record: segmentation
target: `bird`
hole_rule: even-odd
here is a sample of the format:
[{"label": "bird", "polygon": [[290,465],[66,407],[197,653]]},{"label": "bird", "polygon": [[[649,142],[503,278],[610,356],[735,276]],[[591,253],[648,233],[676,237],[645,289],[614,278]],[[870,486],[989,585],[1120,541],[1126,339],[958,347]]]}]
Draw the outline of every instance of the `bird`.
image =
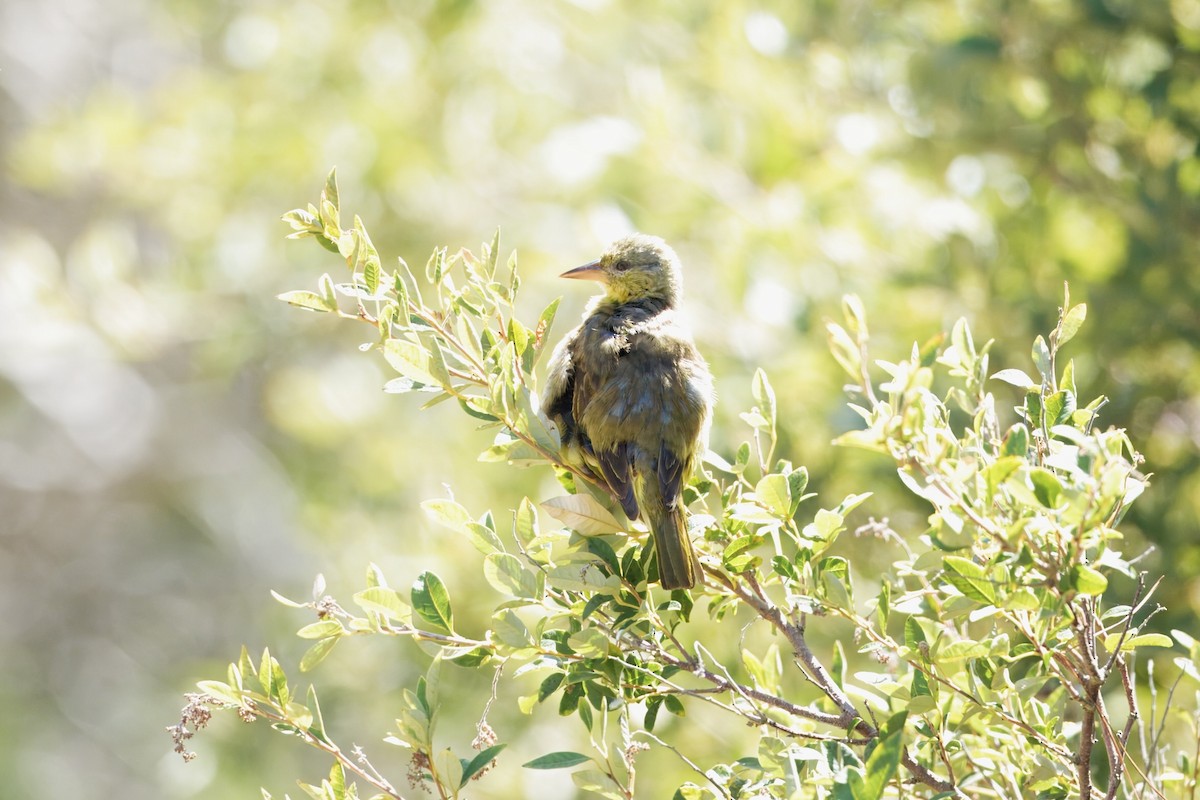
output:
[{"label": "bird", "polygon": [[680,316],[679,306],[683,280],[681,263],[674,250],[658,237],[637,233],[615,240],[598,259],[563,273],[562,278],[599,281],[605,290],[591,299],[579,325],[564,336],[552,353],[541,407],[557,425],[567,461],[608,489],[631,521],[641,517],[649,525],[657,556],[659,581],[666,590],[693,588],[702,570],[688,534],[682,492],[707,445],[708,430],[715,398],[711,373]]}]

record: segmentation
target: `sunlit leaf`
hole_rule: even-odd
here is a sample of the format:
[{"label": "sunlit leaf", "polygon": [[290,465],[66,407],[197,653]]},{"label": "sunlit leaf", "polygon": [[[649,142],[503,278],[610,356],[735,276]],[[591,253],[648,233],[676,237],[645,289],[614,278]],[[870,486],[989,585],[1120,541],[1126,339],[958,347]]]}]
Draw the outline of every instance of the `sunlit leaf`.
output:
[{"label": "sunlit leaf", "polygon": [[421,574],[414,583],[411,592],[412,606],[422,619],[441,630],[453,631],[453,614],[448,593],[440,578],[433,573],[428,571]]},{"label": "sunlit leaf", "polygon": [[567,526],[585,535],[592,535],[619,532],[624,530],[610,512],[606,509],[592,496],[584,494],[562,496],[545,501],[541,505],[550,515]]}]

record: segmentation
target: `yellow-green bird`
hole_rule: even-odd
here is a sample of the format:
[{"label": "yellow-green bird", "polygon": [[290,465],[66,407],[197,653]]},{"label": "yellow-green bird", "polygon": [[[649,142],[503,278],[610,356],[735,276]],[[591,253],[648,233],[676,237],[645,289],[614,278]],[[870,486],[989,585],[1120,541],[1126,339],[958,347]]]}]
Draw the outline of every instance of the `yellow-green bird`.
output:
[{"label": "yellow-green bird", "polygon": [[615,241],[597,260],[566,272],[561,277],[596,280],[604,284],[605,293],[592,299],[579,326],[565,336],[552,355],[542,406],[559,427],[564,450],[606,484],[631,520],[641,516],[649,525],[656,547],[660,583],[668,589],[693,587],[701,570],[688,535],[682,492],[704,447],[714,398],[711,373],[678,315],[683,273],[676,253],[659,237],[636,234]]}]

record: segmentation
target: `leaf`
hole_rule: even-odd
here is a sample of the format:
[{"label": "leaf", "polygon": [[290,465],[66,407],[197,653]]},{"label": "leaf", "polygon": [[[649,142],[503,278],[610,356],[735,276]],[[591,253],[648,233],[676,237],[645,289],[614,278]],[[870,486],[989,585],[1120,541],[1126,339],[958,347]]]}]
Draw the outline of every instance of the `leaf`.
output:
[{"label": "leaf", "polygon": [[301,628],[296,634],[299,638],[310,639],[318,639],[330,636],[341,636],[345,631],[341,623],[336,620],[324,620],[309,624]]},{"label": "leaf", "polygon": [[334,762],[331,768],[329,776],[329,786],[332,791],[332,797],[336,800],[344,800],[346,795],[345,772],[340,762]]},{"label": "leaf", "polygon": [[416,343],[405,339],[388,339],[383,346],[384,359],[395,369],[402,374],[423,384],[435,385],[439,382],[434,376],[431,369],[429,352]]},{"label": "leaf", "polygon": [[353,599],[364,611],[378,613],[387,618],[407,622],[411,619],[411,608],[394,589],[382,586],[374,586],[361,591],[355,594]]},{"label": "leaf", "polygon": [[431,624],[448,632],[453,631],[453,614],[448,593],[441,579],[434,573],[427,571],[422,573],[414,583],[411,592],[412,605],[415,611],[425,620]]},{"label": "leaf", "polygon": [[528,647],[533,644],[532,638],[527,626],[511,608],[505,608],[493,614],[492,623],[492,635],[495,641],[503,645],[516,649]]},{"label": "leaf", "polygon": [[601,631],[595,628],[586,628],[569,636],[567,644],[575,653],[585,658],[603,658],[609,653],[609,640]]},{"label": "leaf", "polygon": [[556,751],[536,758],[522,765],[524,768],[545,770],[569,768],[593,760],[588,756],[574,751]]},{"label": "leaf", "polygon": [[456,532],[460,532],[465,530],[467,523],[473,521],[471,515],[463,506],[452,500],[446,499],[431,499],[423,501],[420,505],[430,519],[447,528]]},{"label": "leaf", "polygon": [[1084,595],[1100,595],[1106,590],[1108,583],[1107,578],[1097,570],[1087,565],[1081,564],[1074,564],[1068,572],[1067,581],[1067,586]]},{"label": "leaf", "polygon": [[[1014,456],[1024,458],[1028,452],[1029,438],[1029,431],[1024,424],[1018,423],[1009,429],[1003,441],[1001,456]],[[998,478],[997,483],[1003,480],[1007,475]]]},{"label": "leaf", "polygon": [[378,294],[381,272],[381,267],[379,255],[371,240],[361,219],[355,214],[354,229],[357,236],[358,242],[354,272],[362,274],[365,287],[368,293],[372,296]]},{"label": "leaf", "polygon": [[523,547],[530,550],[539,533],[536,510],[527,496],[522,498],[514,518],[514,536]]},{"label": "leaf", "polygon": [[996,604],[996,594],[994,585],[988,577],[983,567],[966,558],[948,555],[943,558],[943,563],[945,567],[944,578],[964,595],[976,601],[988,604]]},{"label": "leaf", "polygon": [[489,747],[481,751],[464,766],[463,771],[462,786],[465,786],[468,781],[474,777],[482,770],[486,768],[507,745],[503,742]]},{"label": "leaf", "polygon": [[723,472],[736,475],[741,472],[721,456],[712,450],[706,450],[702,457],[703,462]]},{"label": "leaf", "polygon": [[1039,503],[1048,508],[1056,508],[1063,492],[1062,484],[1054,474],[1042,468],[1034,468],[1029,471],[1029,477],[1033,487],[1033,492]]},{"label": "leaf", "polygon": [[296,290],[278,294],[277,298],[297,307],[318,312],[328,312],[337,310],[336,300],[332,305],[327,299],[316,293],[304,290]]},{"label": "leaf", "polygon": [[584,770],[572,773],[571,777],[576,786],[585,791],[592,792],[611,800],[624,800],[627,796],[611,776],[598,770]]},{"label": "leaf", "polygon": [[608,510],[603,507],[596,498],[583,494],[564,496],[545,501],[540,505],[554,518],[583,535],[591,535],[620,532],[624,530]]},{"label": "leaf", "polygon": [[302,657],[299,663],[299,668],[301,672],[307,672],[313,669],[325,659],[333,649],[342,636],[338,635],[322,639],[310,647]]},{"label": "leaf", "polygon": [[764,371],[760,368],[755,371],[752,383],[752,396],[769,424],[769,429],[774,430],[776,419],[776,398],[775,393]]},{"label": "leaf", "polygon": [[[866,762],[864,776],[858,786],[853,786],[855,780],[851,780],[855,800],[880,800],[887,785],[895,775],[898,769],[902,753],[902,739],[904,724],[907,712],[901,712],[888,720],[886,727],[893,731],[881,738]],[[853,777],[858,773],[851,773]]]},{"label": "leaf", "polygon": [[853,380],[862,381],[862,354],[858,345],[840,325],[831,322],[826,324],[830,350],[835,360]]},{"label": "leaf", "polygon": [[326,181],[320,196],[322,203],[327,202],[337,210],[340,206],[339,193],[336,176],[336,167],[333,167],[327,175]]},{"label": "leaf", "polygon": [[450,748],[446,748],[434,755],[434,766],[436,770],[438,782],[442,785],[452,790],[456,789],[462,785],[464,769],[461,761]]},{"label": "leaf", "polygon": [[469,522],[466,526],[467,533],[474,547],[485,556],[497,552],[504,552],[504,547],[496,532],[487,526],[476,522]]},{"label": "leaf", "polygon": [[1004,369],[990,376],[994,380],[999,380],[1026,390],[1037,388],[1038,384],[1033,381],[1028,375],[1021,370],[1017,369]]},{"label": "leaf", "polygon": [[775,473],[764,476],[755,487],[755,494],[759,501],[765,506],[776,516],[785,520],[790,517],[792,506],[792,501],[789,482],[786,476]]},{"label": "leaf", "polygon": [[1046,397],[1044,401],[1044,408],[1046,416],[1046,424],[1050,427],[1069,420],[1076,409],[1076,400],[1073,394],[1065,390],[1061,390]]},{"label": "leaf", "polygon": [[294,608],[307,608],[309,604],[296,602],[285,597],[274,590],[270,590],[270,593],[276,601],[286,606]]},{"label": "leaf", "polygon": [[1060,346],[1064,344],[1075,336],[1085,320],[1087,315],[1087,308],[1086,304],[1078,304],[1067,311],[1060,324],[1060,330],[1057,340],[1057,345]]},{"label": "leaf", "polygon": [[205,694],[217,700],[237,706],[241,706],[243,701],[240,693],[236,691],[229,685],[223,682],[212,680],[205,680],[197,683],[197,687]]},{"label": "leaf", "polygon": [[1130,651],[1137,647],[1173,647],[1173,642],[1169,637],[1163,634],[1157,633],[1149,633],[1135,636],[1126,639],[1122,645],[1122,651]]},{"label": "leaf", "polygon": [[484,576],[492,587],[502,594],[523,599],[533,599],[537,592],[535,579],[516,556],[495,552],[487,555],[484,561]]},{"label": "leaf", "polygon": [[809,478],[807,468],[802,466],[787,474],[788,489],[791,500],[791,504],[789,515],[794,514],[798,508],[800,504],[805,498],[804,491],[807,487]]},{"label": "leaf", "polygon": [[1051,361],[1051,354],[1044,338],[1039,335],[1035,340],[1033,347],[1031,356],[1043,383],[1049,382],[1052,378]]},{"label": "leaf", "polygon": [[838,512],[825,509],[819,509],[816,514],[813,522],[805,526],[802,534],[809,539],[825,541],[829,539],[842,529],[844,521],[844,516]]}]

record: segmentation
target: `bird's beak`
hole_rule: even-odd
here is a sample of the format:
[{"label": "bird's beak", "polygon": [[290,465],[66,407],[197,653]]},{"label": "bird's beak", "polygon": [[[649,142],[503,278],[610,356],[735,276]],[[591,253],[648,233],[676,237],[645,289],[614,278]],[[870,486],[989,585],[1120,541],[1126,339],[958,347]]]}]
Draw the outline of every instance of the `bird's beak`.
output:
[{"label": "bird's beak", "polygon": [[561,273],[560,277],[572,279],[583,279],[599,281],[603,283],[607,283],[607,275],[601,267],[600,261],[597,260]]}]

